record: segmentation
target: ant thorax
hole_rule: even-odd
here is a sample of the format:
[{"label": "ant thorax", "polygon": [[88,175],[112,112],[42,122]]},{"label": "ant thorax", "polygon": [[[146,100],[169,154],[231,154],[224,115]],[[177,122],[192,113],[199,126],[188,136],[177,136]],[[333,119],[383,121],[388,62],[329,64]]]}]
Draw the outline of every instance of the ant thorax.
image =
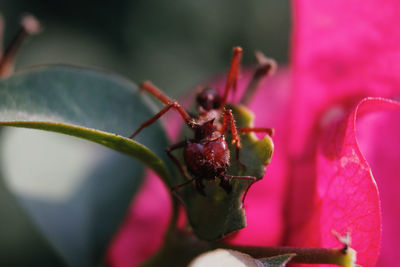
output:
[{"label": "ant thorax", "polygon": [[221,137],[221,134],[217,127],[219,128],[220,127],[220,123],[215,121],[215,118],[211,118],[210,120],[205,120],[205,117],[204,120],[197,120],[196,123],[196,127],[194,128],[195,140],[202,143],[211,141]]},{"label": "ant thorax", "polygon": [[214,121],[214,126],[218,126],[217,127],[219,131],[220,126],[219,123],[221,115],[221,111],[219,110],[214,109],[206,111],[201,107],[199,107],[199,114],[195,122],[201,125],[205,123],[210,121]]}]

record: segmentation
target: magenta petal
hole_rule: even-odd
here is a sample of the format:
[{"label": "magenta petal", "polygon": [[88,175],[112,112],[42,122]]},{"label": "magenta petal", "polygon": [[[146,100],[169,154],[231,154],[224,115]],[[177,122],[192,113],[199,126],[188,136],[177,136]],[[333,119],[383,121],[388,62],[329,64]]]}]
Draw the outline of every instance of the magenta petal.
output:
[{"label": "magenta petal", "polygon": [[[285,143],[287,152],[290,159],[290,171],[289,194],[286,215],[290,230],[295,231],[294,227],[307,221],[312,210],[305,208],[309,206],[314,195],[316,171],[314,164],[316,145],[315,141],[318,137],[318,129],[321,118],[329,108],[331,116],[343,109],[348,109],[359,102],[363,97],[377,96],[395,99],[400,97],[400,63],[400,33],[396,25],[400,12],[400,6],[396,0],[337,0],[333,1],[315,0],[294,0],[294,27],[292,44],[293,54],[292,67],[293,87],[291,113],[288,122],[291,135]],[[334,109],[338,104],[340,109]],[[286,236],[291,235],[290,231]]]},{"label": "magenta petal", "polygon": [[356,98],[360,101],[363,97],[376,96],[394,98],[400,97],[400,33],[398,25],[400,14],[400,1],[394,0],[294,0],[294,28],[292,41],[293,57],[292,63],[295,89],[293,96],[293,109],[296,114],[291,122],[292,129],[296,129],[297,134],[296,139],[290,140],[289,146],[294,152],[298,152],[306,146],[307,138],[319,113],[332,102],[342,99]]},{"label": "magenta petal", "polygon": [[399,221],[400,219],[400,208],[398,204],[400,201],[399,186],[400,188],[400,166],[399,162],[400,156],[400,144],[399,140],[400,132],[400,111],[396,112],[383,112],[369,116],[357,123],[358,137],[360,148],[372,169],[373,174],[378,186],[381,201],[383,225],[382,246],[377,266],[394,266],[398,265],[397,248],[400,235]]},{"label": "magenta petal", "polygon": [[372,266],[376,263],[380,248],[381,230],[381,216],[378,190],[369,165],[360,151],[357,141],[355,124],[358,119],[364,115],[376,111],[400,109],[400,103],[378,98],[369,98],[362,101],[348,117],[336,112],[337,116],[330,116],[321,131],[316,156],[316,189],[313,205],[309,207],[312,211],[311,216],[306,224],[299,230],[297,235],[292,237],[292,243],[303,246],[334,247],[339,245],[330,231],[334,230],[342,234],[350,232],[352,239],[352,246],[358,253],[358,259],[357,263],[363,266]]},{"label": "magenta petal", "polygon": [[[288,212],[289,234],[294,237],[298,232],[293,226],[311,219],[306,228],[310,231],[301,231],[305,235],[310,234],[312,223],[317,230],[326,224],[321,220],[327,202],[319,199],[321,194],[321,178],[326,167],[334,164],[326,155],[320,142],[317,148],[316,139],[321,142],[319,128],[326,118],[338,116],[365,96],[377,96],[400,99],[400,33],[397,24],[400,13],[400,3],[395,0],[339,0],[331,1],[309,0],[294,0],[293,60],[292,62],[294,91],[290,127],[295,133],[287,142],[287,148],[292,160],[292,200],[289,204],[290,211]],[[375,137],[375,143],[362,147],[380,188],[383,204],[383,252],[379,262],[384,266],[395,266],[394,262],[385,263],[386,257],[396,257],[390,248],[394,247],[397,226],[392,225],[399,217],[400,212],[390,205],[391,195],[398,196],[393,191],[398,183],[393,176],[396,170],[394,167],[388,167],[397,157],[395,144],[385,146]],[[370,253],[360,252],[360,259],[369,267],[376,261],[376,250],[372,249]],[[301,197],[308,196],[318,195],[316,200],[320,205],[318,211],[313,210],[310,199],[301,201]],[[327,245],[325,237],[317,236],[307,243]],[[365,160],[361,160],[363,168],[355,169],[354,174],[367,166]],[[359,227],[372,228],[373,220]],[[375,152],[378,148],[383,156],[378,159]],[[337,231],[347,231],[343,224]],[[297,240],[305,240],[306,236],[297,236]],[[361,237],[354,237],[356,242],[362,242]],[[388,133],[397,128],[386,129]],[[368,134],[377,134],[378,130],[373,131]],[[372,106],[366,103],[361,106]],[[332,175],[332,170],[326,173]],[[387,173],[392,169],[394,173]]]}]

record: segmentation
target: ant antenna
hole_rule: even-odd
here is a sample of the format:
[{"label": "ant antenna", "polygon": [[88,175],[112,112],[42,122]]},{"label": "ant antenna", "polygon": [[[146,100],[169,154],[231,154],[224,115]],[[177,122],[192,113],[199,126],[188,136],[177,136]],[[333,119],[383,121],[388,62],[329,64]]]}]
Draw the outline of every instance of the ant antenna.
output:
[{"label": "ant antenna", "polygon": [[277,68],[277,63],[272,59],[267,57],[260,51],[256,51],[255,54],[258,63],[255,71],[251,80],[246,89],[244,94],[241,99],[240,104],[247,106],[250,102],[261,83],[264,79],[265,78],[275,73]]},{"label": "ant antenna", "polygon": [[[39,21],[32,15],[26,14],[28,15],[24,15],[21,21],[21,26],[18,32],[10,43],[6,48],[3,55],[0,59],[0,77],[5,77],[10,75],[13,71],[15,57],[19,48],[20,48],[23,42],[28,36],[36,34],[39,32],[41,27]],[[0,21],[0,28],[2,26]],[[2,35],[1,31],[0,35]]]},{"label": "ant antenna", "polygon": [[235,92],[236,91],[237,81],[239,75],[240,63],[242,55],[242,51],[243,51],[241,47],[238,46],[233,48],[233,56],[230,68],[225,87],[225,90],[222,99],[220,107],[222,109],[225,105],[231,87],[233,86]]}]

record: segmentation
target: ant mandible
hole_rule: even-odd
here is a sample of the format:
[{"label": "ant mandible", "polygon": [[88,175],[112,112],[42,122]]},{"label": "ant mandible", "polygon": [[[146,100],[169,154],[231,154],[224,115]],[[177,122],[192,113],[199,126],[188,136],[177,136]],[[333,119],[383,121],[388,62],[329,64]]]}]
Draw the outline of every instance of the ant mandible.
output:
[{"label": "ant mandible", "polygon": [[[198,106],[198,116],[193,118],[187,113],[177,101],[171,99],[162,93],[158,88],[148,81],[143,82],[140,86],[141,90],[146,91],[151,94],[165,104],[164,108],[150,119],[142,124],[130,137],[132,139],[143,129],[153,123],[172,108],[176,110],[184,120],[188,127],[194,131],[194,138],[182,141],[167,147],[165,151],[183,175],[188,180],[184,183],[171,188],[173,192],[182,187],[194,181],[198,192],[205,196],[203,181],[220,179],[220,185],[228,194],[233,189],[229,179],[240,179],[253,181],[252,183],[256,181],[256,177],[252,176],[234,176],[226,173],[230,164],[230,153],[224,134],[227,131],[229,123],[232,137],[232,143],[236,148],[236,154],[239,164],[245,167],[240,161],[239,156],[239,151],[241,147],[240,137],[238,133],[261,132],[272,135],[274,129],[268,128],[236,127],[234,118],[231,109],[226,108],[227,98],[231,88],[236,89],[242,51],[242,47],[235,47],[233,50],[233,56],[223,95],[221,96],[216,89],[208,87],[202,88],[198,93],[196,99]],[[276,66],[274,61],[265,57],[262,53],[258,52],[256,54],[258,65],[246,91],[253,92],[257,89],[262,79],[272,72]],[[173,150],[183,148],[183,158],[186,166],[181,163],[172,153]],[[187,172],[187,168],[192,175],[192,178]],[[248,187],[244,195],[245,196],[249,187]],[[242,99],[242,103],[247,100]]]}]

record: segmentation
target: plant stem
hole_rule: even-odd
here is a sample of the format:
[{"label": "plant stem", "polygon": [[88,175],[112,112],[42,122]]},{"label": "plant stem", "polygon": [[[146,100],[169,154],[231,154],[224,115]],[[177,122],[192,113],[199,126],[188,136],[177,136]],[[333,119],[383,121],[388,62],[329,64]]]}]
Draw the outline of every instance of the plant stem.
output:
[{"label": "plant stem", "polygon": [[171,194],[170,195],[172,206],[172,212],[169,224],[167,231],[167,235],[175,231],[177,226],[177,222],[179,214],[179,204],[176,198]]},{"label": "plant stem", "polygon": [[335,264],[348,267],[354,266],[355,260],[355,251],[350,248],[345,249],[331,248],[307,248],[285,247],[262,247],[242,246],[238,246],[227,244],[223,244],[219,243],[218,247],[236,250],[250,255],[256,258],[261,258],[275,256],[285,254],[297,254],[291,261],[292,262],[300,263],[323,264]]},{"label": "plant stem", "polygon": [[[14,37],[11,42],[6,48],[3,55],[0,55],[0,77],[5,77],[10,75],[13,71],[13,65],[17,52],[26,38],[30,35],[37,34],[40,30],[40,24],[34,16],[30,15],[25,15],[21,22],[21,26],[18,32]],[[1,31],[0,34],[1,36]]]},{"label": "plant stem", "polygon": [[156,266],[187,266],[193,258],[205,252],[221,248],[239,251],[250,255],[255,258],[263,258],[287,254],[297,254],[290,262],[314,264],[334,264],[349,267],[355,267],[355,251],[347,246],[341,249],[319,248],[305,248],[283,247],[265,247],[243,246],[238,246],[220,242],[210,242],[199,240],[191,233],[181,229],[176,229],[167,232],[163,247],[149,261],[145,262],[143,266],[149,267]]}]

